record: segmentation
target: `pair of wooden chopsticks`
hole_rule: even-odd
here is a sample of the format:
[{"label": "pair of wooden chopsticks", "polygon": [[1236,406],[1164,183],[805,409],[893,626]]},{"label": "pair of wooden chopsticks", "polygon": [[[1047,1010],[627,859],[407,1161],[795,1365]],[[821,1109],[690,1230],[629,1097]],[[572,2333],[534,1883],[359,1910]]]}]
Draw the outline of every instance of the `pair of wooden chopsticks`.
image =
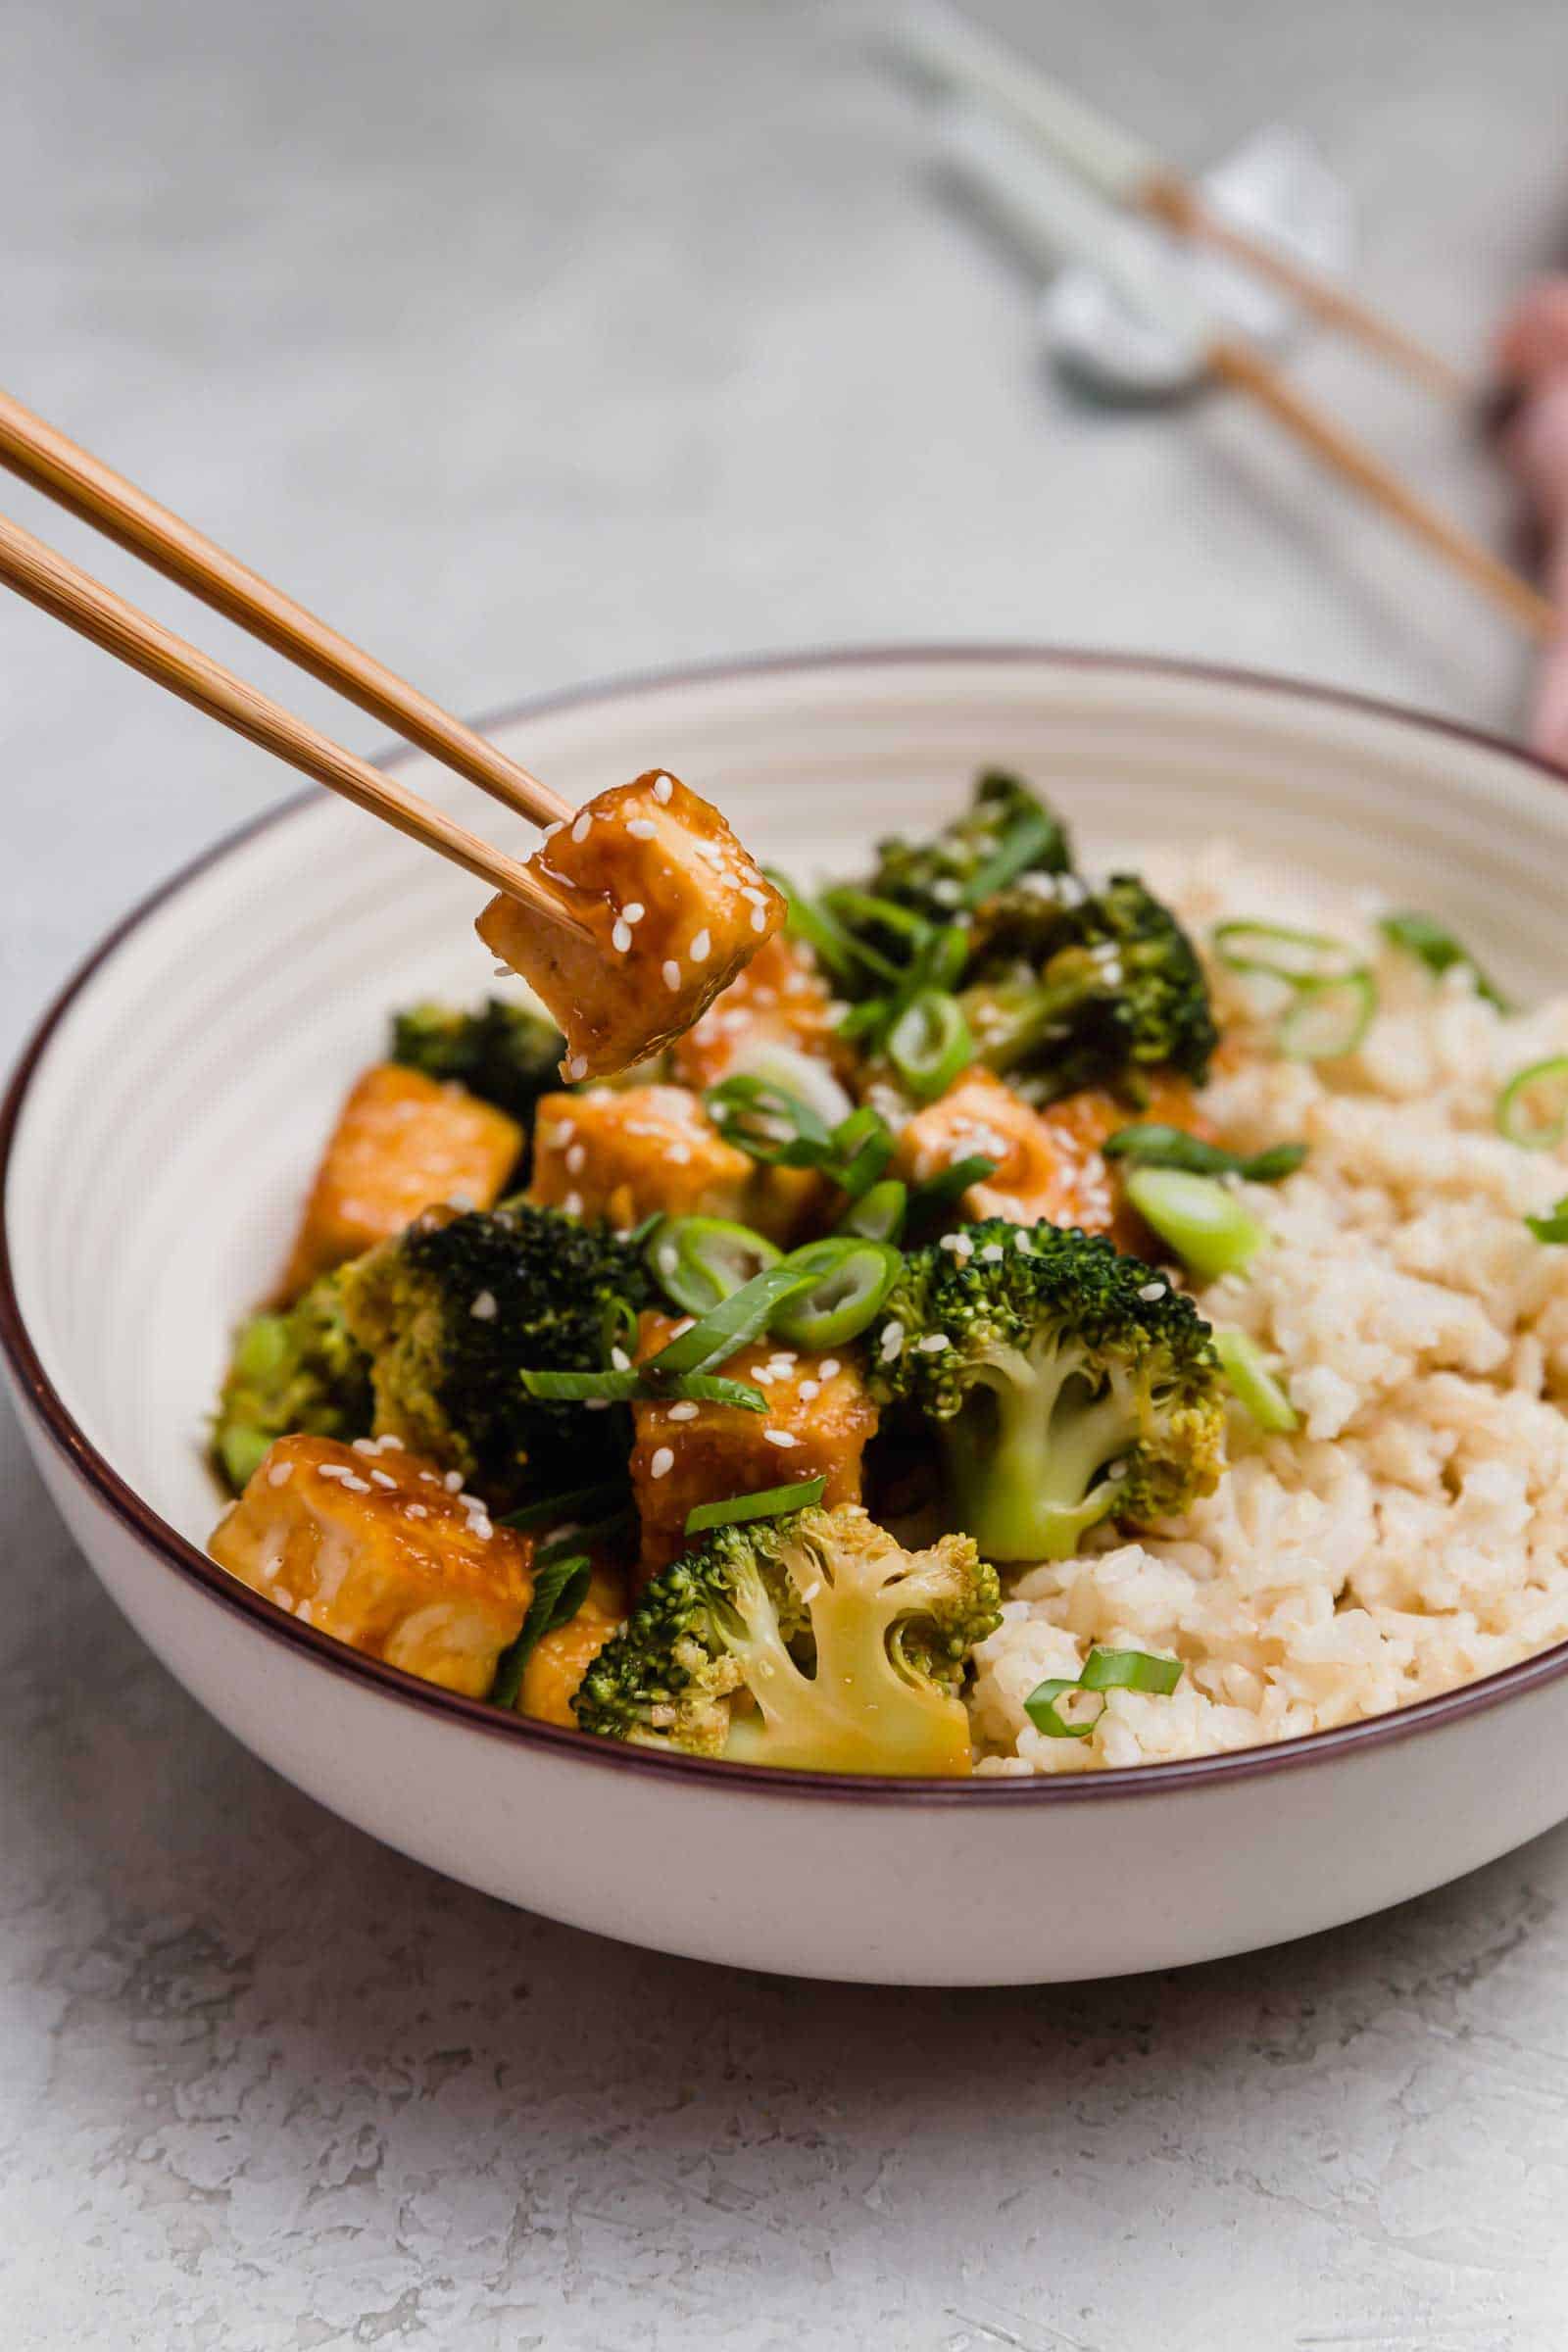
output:
[{"label": "pair of wooden chopsticks", "polygon": [[[571,817],[572,806],[464,723],[11,397],[0,391],[0,464],[537,826]],[[577,926],[570,906],[539,877],[264,695],[6,517],[0,517],[0,581],[207,714],[554,922]]]},{"label": "pair of wooden chopsticks", "polygon": [[1554,640],[1564,625],[1549,600],[1415,490],[1390,466],[1303,394],[1253,345],[1218,324],[1117,220],[1116,211],[1137,211],[1244,262],[1289,292],[1312,315],[1348,332],[1430,388],[1457,398],[1471,389],[1458,369],[1357,298],[1217,216],[1202,195],[1148,147],[992,38],[942,0],[924,0],[902,28],[905,46],[944,87],[969,101],[980,100],[1018,126],[1022,138],[980,114],[961,115],[948,135],[951,157],[1007,218],[1010,229],[1054,265],[1066,258],[1097,270],[1132,306],[1176,335],[1214,375],[1250,396],[1317,460],[1442,558],[1534,638]]}]

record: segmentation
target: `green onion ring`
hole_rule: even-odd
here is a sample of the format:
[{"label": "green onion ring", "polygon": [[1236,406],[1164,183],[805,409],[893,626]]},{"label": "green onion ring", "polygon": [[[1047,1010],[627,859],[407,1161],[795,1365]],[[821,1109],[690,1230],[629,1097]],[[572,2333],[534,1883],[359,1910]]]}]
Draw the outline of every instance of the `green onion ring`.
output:
[{"label": "green onion ring", "polygon": [[1295,981],[1295,999],[1282,1017],[1275,1035],[1280,1054],[1292,1059],[1316,1060],[1339,1058],[1354,1051],[1364,1039],[1377,1009],[1377,991],[1371,972],[1363,967],[1340,977]]},{"label": "green onion ring", "polygon": [[[1555,1148],[1568,1132],[1568,1055],[1556,1055],[1526,1066],[1509,1079],[1498,1094],[1494,1114],[1497,1131],[1508,1141],[1524,1150],[1535,1151]],[[1545,1098],[1532,1108],[1531,1096]]]},{"label": "green onion ring", "polygon": [[1232,1191],[1216,1180],[1175,1169],[1136,1168],[1126,1183],[1128,1199],[1156,1234],[1174,1250],[1197,1279],[1206,1282],[1243,1269],[1269,1237]]},{"label": "green onion ring", "polygon": [[773,1243],[744,1224],[715,1217],[691,1215],[665,1218],[644,1252],[649,1270],[668,1297],[687,1313],[704,1314],[739,1290],[759,1272],[778,1261],[782,1253]]},{"label": "green onion ring", "polygon": [[1227,969],[1242,974],[1261,974],[1290,984],[1346,978],[1360,967],[1353,950],[1332,936],[1260,921],[1233,920],[1216,924],[1211,935],[1217,960]]},{"label": "green onion ring", "polygon": [[892,1025],[885,1045],[888,1058],[907,1090],[923,1102],[938,1099],[974,1057],[974,1043],[958,999],[932,986],[918,990]]},{"label": "green onion ring", "polygon": [[862,1237],[834,1236],[799,1249],[782,1262],[804,1274],[805,1286],[785,1299],[771,1316],[770,1328],[776,1336],[804,1348],[819,1351],[841,1347],[859,1335],[872,1322],[903,1269],[902,1252],[888,1244]]},{"label": "green onion ring", "polygon": [[840,1221],[839,1234],[857,1236],[896,1246],[904,1227],[908,1196],[906,1186],[897,1178],[886,1178],[872,1186],[856,1200]]},{"label": "green onion ring", "polygon": [[765,1331],[776,1308],[809,1282],[810,1273],[788,1258],[768,1267],[699,1319],[641,1367],[641,1378],[652,1391],[689,1374],[710,1372]]}]

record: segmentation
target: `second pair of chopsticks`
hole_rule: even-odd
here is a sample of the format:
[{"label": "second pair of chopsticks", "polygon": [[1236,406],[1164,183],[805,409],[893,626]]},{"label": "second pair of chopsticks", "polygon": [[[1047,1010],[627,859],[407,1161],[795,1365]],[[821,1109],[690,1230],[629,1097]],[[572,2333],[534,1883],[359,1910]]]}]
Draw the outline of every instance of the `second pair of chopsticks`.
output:
[{"label": "second pair of chopsticks", "polygon": [[903,24],[903,43],[924,71],[950,89],[996,104],[1111,205],[1143,213],[1187,238],[1211,245],[1286,291],[1312,316],[1351,336],[1432,391],[1462,401],[1476,389],[1452,363],[1343,286],[1311,270],[1282,247],[1250,233],[1216,211],[1200,190],[1147,145],[1020,56],[1009,51],[944,0],[921,0]]},{"label": "second pair of chopsticks", "polygon": [[[0,464],[534,824],[544,826],[572,816],[572,806],[464,723],[4,392],[0,392]],[[270,699],[6,517],[0,517],[0,581],[207,714],[556,923],[576,924],[566,902],[535,874]]]},{"label": "second pair of chopsticks", "polygon": [[1319,462],[1422,542],[1527,633],[1544,643],[1559,637],[1564,624],[1548,598],[1427,500],[1332,416],[1295,388],[1261,351],[1218,322],[1180,274],[1079,175],[1063,168],[1004,124],[971,108],[958,108],[946,125],[948,158],[1005,222],[1009,232],[1049,268],[1073,261],[1102,274],[1135,313],[1156,322],[1197,365],[1250,396]]}]

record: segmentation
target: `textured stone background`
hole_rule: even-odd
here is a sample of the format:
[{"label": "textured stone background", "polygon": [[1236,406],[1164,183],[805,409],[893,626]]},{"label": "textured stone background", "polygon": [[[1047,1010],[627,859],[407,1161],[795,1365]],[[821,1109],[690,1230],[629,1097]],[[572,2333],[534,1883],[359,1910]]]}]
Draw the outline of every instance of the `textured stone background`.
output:
[{"label": "textured stone background", "polygon": [[[908,2346],[919,2352],[1544,2352],[1562,2343],[1568,2154],[1567,1834],[1390,1918],[1254,1960],[1100,1988],[940,1995],[810,1987],[647,1957],[505,1911],[368,1844],[249,1761],[145,1657],[74,1556],[0,1414],[0,2305],[13,2351],[286,2352],[404,2339],[486,2352]],[[1173,649],[1292,669],[1514,725],[1523,670],[1506,633],[1232,407],[1108,417],[1064,401],[1036,366],[1026,280],[938,199],[918,108],[871,54],[868,11],[747,0],[444,1],[11,1],[0,22],[5,379],[459,707],[665,659],[850,638],[1025,635]],[[1322,0],[1317,7],[995,2],[1062,70],[1194,164],[1280,115],[1318,137],[1363,206],[1364,283],[1460,355],[1564,226],[1566,41],[1556,0]],[[0,1046],[8,1048],[103,924],[172,864],[277,793],[275,773],[28,612],[0,606]],[[1459,427],[1345,353],[1317,349],[1302,373],[1455,510],[1500,532],[1507,504]],[[274,686],[280,668],[17,490],[2,503]],[[286,695],[363,745],[370,727],[290,676]]]}]

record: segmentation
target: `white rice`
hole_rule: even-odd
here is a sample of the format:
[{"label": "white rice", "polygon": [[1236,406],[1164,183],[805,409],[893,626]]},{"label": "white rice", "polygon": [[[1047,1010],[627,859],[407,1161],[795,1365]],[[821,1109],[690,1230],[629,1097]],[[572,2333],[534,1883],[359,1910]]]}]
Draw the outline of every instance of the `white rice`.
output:
[{"label": "white rice", "polygon": [[[1456,969],[1436,982],[1413,958],[1381,946],[1367,900],[1301,906],[1288,881],[1210,851],[1180,868],[1144,865],[1204,945],[1213,921],[1233,916],[1306,923],[1361,942],[1379,982],[1380,1012],[1360,1050],[1343,1062],[1310,1064],[1278,1060],[1241,982],[1215,972],[1216,1003],[1233,1054],[1203,1099],[1226,1141],[1243,1150],[1300,1137],[1311,1147],[1305,1167],[1277,1187],[1243,1187],[1243,1197],[1275,1237],[1246,1276],[1212,1286],[1200,1300],[1211,1320],[1243,1327],[1276,1359],[1302,1430],[1271,1439],[1232,1412],[1229,1475],[1186,1519],[1131,1542],[1105,1532],[1076,1560],[1029,1569],[1012,1585],[1001,1629],[979,1649],[970,1711],[983,1774],[1076,1772],[1237,1749],[1371,1716],[1489,1674],[1568,1636],[1568,1250],[1542,1246],[1521,1221],[1568,1191],[1568,1150],[1524,1152],[1494,1131],[1497,1088],[1524,1065],[1568,1049],[1568,998],[1501,1017]],[[1180,1656],[1187,1671],[1171,1696],[1112,1692],[1092,1738],[1051,1739],[1030,1726],[1022,1702],[1043,1678],[1074,1677],[1093,1644]]]}]

